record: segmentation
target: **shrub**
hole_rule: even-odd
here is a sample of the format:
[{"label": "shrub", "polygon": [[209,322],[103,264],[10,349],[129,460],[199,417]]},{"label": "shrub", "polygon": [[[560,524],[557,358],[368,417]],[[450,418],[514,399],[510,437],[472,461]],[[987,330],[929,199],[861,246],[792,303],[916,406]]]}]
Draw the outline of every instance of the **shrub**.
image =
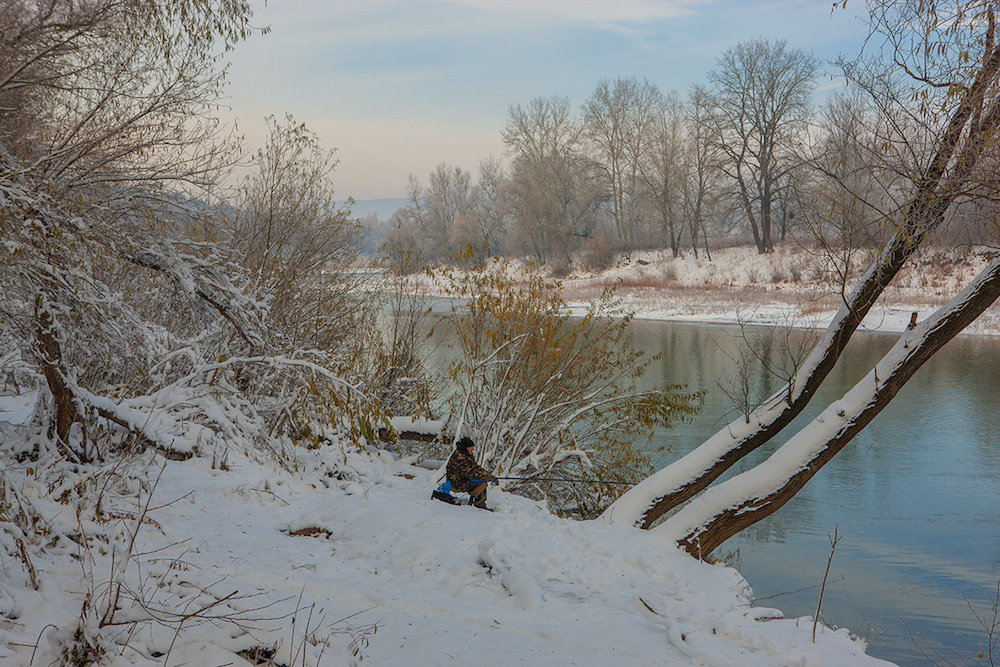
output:
[{"label": "shrub", "polygon": [[561,297],[561,284],[535,274],[518,283],[502,264],[451,280],[449,292],[464,304],[453,308],[449,321],[456,337],[457,356],[446,373],[455,389],[448,402],[456,437],[466,433],[476,441],[481,462],[499,476],[525,477],[508,485],[524,495],[547,498],[554,509],[592,516],[622,492],[622,485],[533,481],[529,478],[595,478],[618,482],[636,482],[651,471],[650,463],[632,444],[650,436],[655,427],[663,427],[696,413],[701,395],[686,393],[674,384],[640,392],[636,383],[655,358],[632,348],[627,328],[631,316],[617,316],[619,305],[607,289],[582,318],[571,318]]},{"label": "shrub", "polygon": [[602,231],[584,241],[580,255],[581,265],[586,269],[592,271],[600,271],[611,267],[615,262],[618,252],[605,232]]}]

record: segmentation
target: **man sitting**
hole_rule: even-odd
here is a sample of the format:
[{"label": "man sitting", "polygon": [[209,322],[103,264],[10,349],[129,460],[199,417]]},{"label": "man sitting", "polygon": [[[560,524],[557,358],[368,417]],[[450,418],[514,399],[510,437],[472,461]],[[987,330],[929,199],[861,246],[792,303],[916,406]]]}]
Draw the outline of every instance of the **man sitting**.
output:
[{"label": "man sitting", "polygon": [[487,509],[485,502],[487,494],[486,490],[488,482],[498,482],[497,478],[476,463],[473,452],[475,445],[469,437],[463,437],[456,444],[456,450],[449,459],[446,468],[446,477],[455,491],[470,493],[470,504],[482,509]]}]

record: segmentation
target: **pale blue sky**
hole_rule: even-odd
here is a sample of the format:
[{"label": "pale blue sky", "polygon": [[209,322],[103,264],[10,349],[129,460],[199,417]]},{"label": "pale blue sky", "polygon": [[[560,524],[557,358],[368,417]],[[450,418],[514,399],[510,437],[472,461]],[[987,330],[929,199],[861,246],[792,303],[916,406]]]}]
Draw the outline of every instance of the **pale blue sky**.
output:
[{"label": "pale blue sky", "polygon": [[[504,153],[500,135],[508,106],[539,96],[562,95],[580,106],[601,79],[623,76],[647,77],[662,89],[686,92],[691,84],[703,81],[722,51],[751,37],[783,38],[827,61],[839,52],[856,53],[866,34],[863,1],[850,2],[847,11],[831,11],[831,0],[273,0],[256,3],[256,25],[271,25],[271,34],[252,38],[233,53],[228,101],[250,143],[261,142],[265,115],[290,112],[319,134],[326,145],[337,148],[341,162],[334,178],[339,196],[361,199],[402,196],[410,172],[423,179],[442,160],[474,171],[481,157]],[[828,77],[820,85],[833,85]]]}]

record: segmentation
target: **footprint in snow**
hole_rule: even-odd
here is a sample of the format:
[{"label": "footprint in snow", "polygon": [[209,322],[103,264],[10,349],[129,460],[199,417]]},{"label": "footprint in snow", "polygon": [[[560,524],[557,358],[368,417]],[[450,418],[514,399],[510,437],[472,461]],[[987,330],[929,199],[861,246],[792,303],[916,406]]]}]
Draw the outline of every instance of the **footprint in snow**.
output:
[{"label": "footprint in snow", "polygon": [[540,587],[532,578],[520,572],[514,571],[511,563],[511,559],[506,553],[501,543],[497,539],[489,538],[480,542],[478,546],[479,558],[479,563],[488,570],[491,576],[498,576],[502,587],[512,599],[515,605],[524,610],[536,609],[540,608],[544,599]]}]

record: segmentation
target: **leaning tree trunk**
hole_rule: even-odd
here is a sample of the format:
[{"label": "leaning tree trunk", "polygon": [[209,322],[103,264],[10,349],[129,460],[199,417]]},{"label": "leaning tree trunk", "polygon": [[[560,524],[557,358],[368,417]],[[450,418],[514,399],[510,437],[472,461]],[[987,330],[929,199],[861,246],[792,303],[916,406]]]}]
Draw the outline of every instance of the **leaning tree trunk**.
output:
[{"label": "leaning tree trunk", "polygon": [[837,361],[852,335],[883,291],[918,245],[929,228],[919,235],[897,232],[877,264],[872,266],[838,312],[809,356],[793,378],[747,417],[741,417],[720,430],[691,452],[636,485],[609,507],[603,516],[613,523],[629,522],[647,529],[663,515],[700,493],[740,460],[770,440],[798,415],[809,402]]},{"label": "leaning tree trunk", "polygon": [[726,426],[690,453],[638,484],[611,505],[602,516],[613,523],[628,522],[648,529],[659,518],[705,489],[738,461],[771,439],[803,410],[833,367],[856,329],[884,290],[928,234],[941,224],[948,209],[967,184],[988,143],[986,139],[1000,130],[1000,99],[993,99],[984,113],[983,102],[986,89],[995,83],[1000,69],[1000,45],[991,51],[976,80],[952,117],[905,213],[902,225],[847,299],[803,365],[789,383],[751,413],[748,420],[739,419]]},{"label": "leaning tree trunk", "polygon": [[673,540],[695,557],[705,557],[732,536],[776,511],[792,498],[810,479],[887,406],[900,389],[933,354],[970,324],[1000,296],[1000,259],[994,261],[969,285],[946,305],[924,321],[906,332],[866,377],[783,445],[763,463],[714,487],[659,526],[655,531]]}]

